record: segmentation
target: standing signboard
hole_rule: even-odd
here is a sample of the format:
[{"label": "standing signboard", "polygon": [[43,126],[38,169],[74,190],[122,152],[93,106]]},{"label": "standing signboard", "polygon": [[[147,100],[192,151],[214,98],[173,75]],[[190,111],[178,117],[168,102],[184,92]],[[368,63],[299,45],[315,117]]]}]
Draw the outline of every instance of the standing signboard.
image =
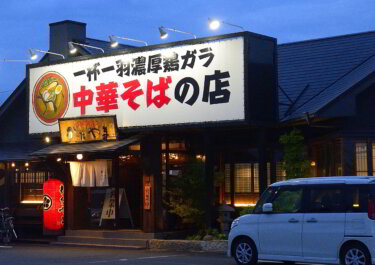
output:
[{"label": "standing signboard", "polygon": [[[115,188],[108,188],[106,191],[106,195],[101,215],[99,226],[102,226],[103,220],[114,220],[116,215],[115,210],[116,212],[115,205]],[[119,217],[122,219],[129,219],[131,227],[134,228],[134,226],[132,218],[130,209],[127,198],[125,189],[120,187],[119,192]]]}]

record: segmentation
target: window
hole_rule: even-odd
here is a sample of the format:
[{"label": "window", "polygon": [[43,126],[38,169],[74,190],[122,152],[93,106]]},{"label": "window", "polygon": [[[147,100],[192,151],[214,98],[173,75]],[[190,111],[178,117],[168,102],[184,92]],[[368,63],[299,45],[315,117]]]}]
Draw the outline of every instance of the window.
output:
[{"label": "window", "polygon": [[348,212],[367,212],[368,210],[369,189],[368,185],[353,185],[349,186],[349,191],[347,195],[348,199]]},{"label": "window", "polygon": [[15,183],[28,184],[43,184],[46,177],[46,173],[44,172],[16,172],[15,175]]},{"label": "window", "polygon": [[[161,145],[162,150],[167,150],[167,146],[168,148],[168,150],[179,151],[186,151],[186,145],[184,140],[178,140],[174,139],[176,140],[170,140],[167,142],[162,142],[162,147]],[[168,147],[167,145],[168,143]]]},{"label": "window", "polygon": [[255,163],[253,164],[254,168],[253,174],[254,178],[254,192],[260,192],[259,181],[259,163]]},{"label": "window", "polygon": [[345,212],[345,205],[344,188],[339,186],[329,187],[323,186],[321,187],[313,187],[309,189],[308,196],[308,201],[307,212],[314,213],[324,213]]},{"label": "window", "polygon": [[[233,165],[234,167],[234,172],[235,193],[247,193],[256,192],[256,193],[260,191],[259,184],[259,163],[237,163]],[[231,184],[231,164],[225,164],[225,192],[230,194]]]},{"label": "window", "polygon": [[366,176],[368,175],[367,158],[367,144],[365,143],[356,143],[355,147],[356,163],[356,175],[359,176]]},{"label": "window", "polygon": [[225,164],[225,193],[230,193],[231,191],[231,183],[230,178],[231,180],[230,168],[230,164]]},{"label": "window", "polygon": [[301,210],[302,192],[302,188],[300,187],[295,188],[293,187],[286,187],[288,188],[283,188],[278,191],[275,192],[275,197],[272,203],[273,205],[273,213],[296,213],[300,211]]},{"label": "window", "polygon": [[286,174],[285,170],[282,169],[282,164],[281,162],[277,162],[276,165],[276,182],[281,181],[287,180],[286,179]]},{"label": "window", "polygon": [[263,204],[270,202],[271,198],[272,198],[274,190],[273,188],[268,188],[262,195],[262,196],[257,203],[255,209],[254,208],[254,213],[262,213],[263,209]]},{"label": "window", "polygon": [[41,203],[43,200],[43,184],[45,180],[52,176],[52,174],[48,172],[23,172],[17,171],[19,172],[15,172],[15,177],[14,175],[13,183],[19,187],[19,198],[21,203],[33,202],[37,203]]},{"label": "window", "polygon": [[[224,190],[223,199],[226,203],[230,202],[239,207],[251,205],[255,205],[256,202],[259,198],[260,187],[259,182],[259,163],[237,163],[233,164],[227,163],[224,167]],[[235,194],[231,194],[233,189]],[[234,187],[233,185],[234,180]]]},{"label": "window", "polygon": [[251,165],[248,163],[239,163],[234,165],[235,179],[235,192],[238,193],[247,193],[251,192]]}]

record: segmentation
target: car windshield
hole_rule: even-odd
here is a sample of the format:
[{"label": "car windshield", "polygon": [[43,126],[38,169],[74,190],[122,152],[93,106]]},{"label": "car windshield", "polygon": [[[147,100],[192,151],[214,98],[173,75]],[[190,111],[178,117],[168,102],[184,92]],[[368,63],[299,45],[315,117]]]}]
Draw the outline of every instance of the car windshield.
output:
[{"label": "car windshield", "polygon": [[269,187],[262,195],[260,199],[258,201],[254,209],[253,213],[262,213],[262,208],[264,203],[266,203],[270,201],[275,190],[275,188]]}]

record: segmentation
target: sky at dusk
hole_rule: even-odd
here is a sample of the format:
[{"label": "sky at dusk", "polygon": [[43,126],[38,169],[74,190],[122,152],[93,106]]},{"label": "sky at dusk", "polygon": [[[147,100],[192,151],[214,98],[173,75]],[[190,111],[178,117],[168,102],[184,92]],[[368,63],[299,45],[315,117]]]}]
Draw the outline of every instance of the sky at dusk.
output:
[{"label": "sky at dusk", "polygon": [[[117,35],[147,41],[149,45],[188,39],[192,36],[170,32],[167,40],[161,40],[159,36],[158,27],[163,26],[191,32],[201,37],[238,32],[238,28],[223,25],[218,31],[211,31],[208,26],[208,18],[217,18],[235,24],[240,25],[249,31],[271,36],[277,38],[279,43],[291,42],[375,30],[375,0],[198,0],[160,0],[156,1],[132,0],[112,0],[108,1],[90,0],[30,0],[26,1],[16,0],[1,0],[0,5],[0,102],[1,105],[26,76],[26,63],[1,62],[5,59],[16,60],[28,59],[27,48],[35,48],[48,51],[49,45],[49,23],[65,20],[72,20],[87,23],[87,37],[104,40],[108,40],[108,35]],[[138,45],[137,43],[121,42],[125,44]]]}]

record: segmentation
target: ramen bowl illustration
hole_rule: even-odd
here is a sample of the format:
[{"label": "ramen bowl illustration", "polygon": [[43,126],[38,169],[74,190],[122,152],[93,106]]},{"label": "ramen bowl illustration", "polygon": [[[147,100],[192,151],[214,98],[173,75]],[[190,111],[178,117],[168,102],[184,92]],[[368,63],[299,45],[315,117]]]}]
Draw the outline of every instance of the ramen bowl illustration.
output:
[{"label": "ramen bowl illustration", "polygon": [[39,78],[33,90],[33,97],[32,99],[33,109],[36,116],[42,124],[51,125],[56,124],[59,119],[65,116],[67,110],[69,105],[69,88],[67,82],[63,76],[56,72],[47,72]]}]

